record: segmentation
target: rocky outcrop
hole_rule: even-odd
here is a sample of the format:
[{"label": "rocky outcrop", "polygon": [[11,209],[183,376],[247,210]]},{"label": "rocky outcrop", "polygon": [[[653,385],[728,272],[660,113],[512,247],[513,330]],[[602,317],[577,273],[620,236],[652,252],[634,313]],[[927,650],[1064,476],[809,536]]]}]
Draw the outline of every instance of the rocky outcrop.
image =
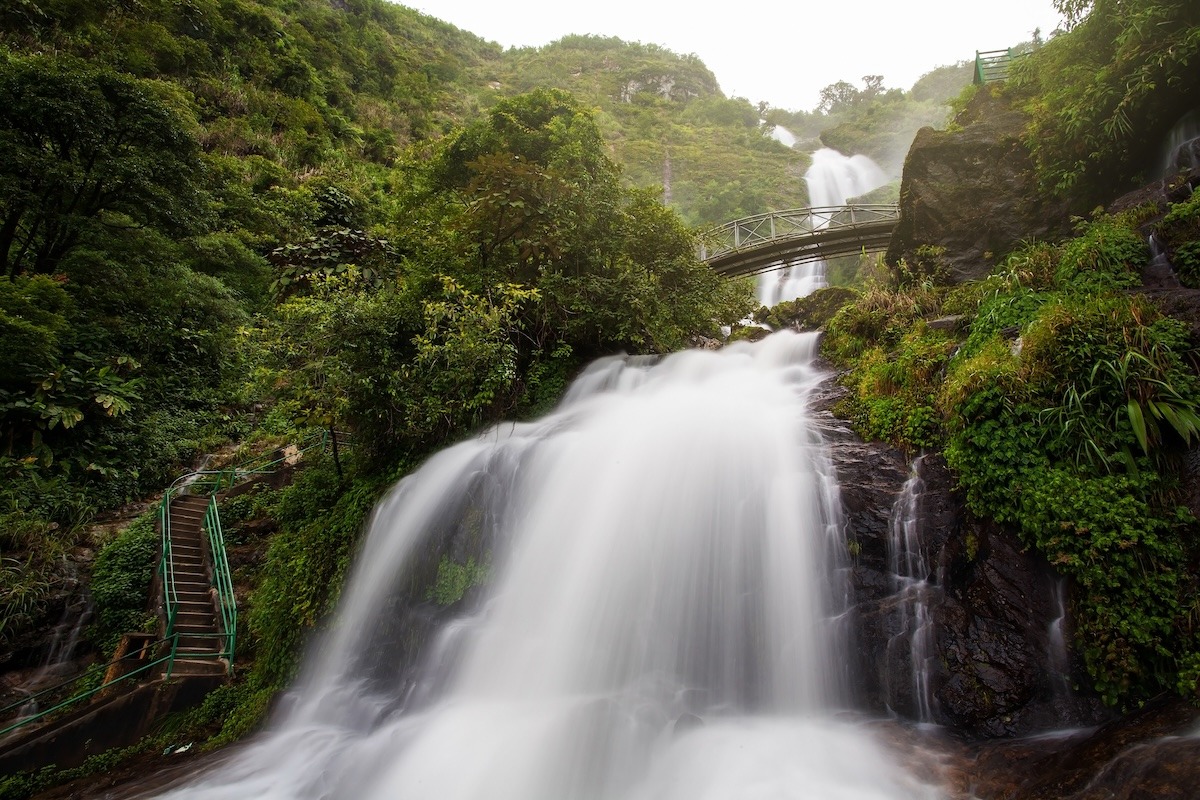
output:
[{"label": "rocky outcrop", "polygon": [[1075,731],[1058,736],[983,746],[964,760],[962,783],[971,782],[972,796],[988,800],[1133,800],[1137,798],[1156,798],[1160,800],[1190,800],[1196,796],[1200,778],[1200,727],[1197,710],[1184,700],[1165,698],[1094,730]]},{"label": "rocky outcrop", "polygon": [[900,219],[887,250],[887,262],[895,266],[903,259],[911,269],[954,283],[985,277],[999,258],[1025,240],[1062,234],[1070,212],[1066,205],[1051,205],[1036,198],[1031,158],[1020,138],[1028,118],[1020,111],[1010,108],[982,88],[957,120],[956,130],[939,131],[929,127],[919,130],[906,158],[900,192]]},{"label": "rocky outcrop", "polygon": [[[938,454],[922,458],[921,474],[925,487],[920,499],[919,523],[930,585],[928,608],[933,635],[926,701],[933,720],[969,738],[1009,737],[1069,725],[1093,724],[1107,716],[1095,698],[1070,692],[1067,687],[1084,680],[1079,664],[1069,659],[1061,665],[1052,665],[1051,626],[1063,613],[1057,602],[1057,578],[1045,560],[1025,550],[1013,532],[969,517],[944,460]],[[896,500],[909,474],[909,457],[888,445],[863,442],[830,412],[844,391],[829,380],[813,400],[831,447],[841,490],[845,526],[854,562],[851,570],[856,640],[854,668],[865,707],[916,720],[918,707],[907,643],[897,638],[905,636],[904,619],[888,559],[890,525]]]}]

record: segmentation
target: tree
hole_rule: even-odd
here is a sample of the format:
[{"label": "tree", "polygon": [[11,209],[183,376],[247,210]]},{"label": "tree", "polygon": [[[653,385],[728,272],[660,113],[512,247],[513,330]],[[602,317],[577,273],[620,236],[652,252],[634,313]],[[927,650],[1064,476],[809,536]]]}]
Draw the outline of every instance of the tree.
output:
[{"label": "tree", "polygon": [[53,272],[64,255],[79,244],[91,225],[153,225],[176,230],[189,228],[196,220],[198,204],[199,150],[181,115],[156,94],[153,84],[72,58],[41,55],[0,59],[0,259],[7,275]]},{"label": "tree", "polygon": [[867,75],[862,78],[864,85],[864,89],[859,93],[858,100],[870,100],[884,92],[883,83],[884,79],[882,75]]},{"label": "tree", "polygon": [[839,81],[823,88],[820,93],[820,101],[816,109],[827,114],[832,114],[846,109],[856,102],[859,92],[853,85],[845,81]]}]

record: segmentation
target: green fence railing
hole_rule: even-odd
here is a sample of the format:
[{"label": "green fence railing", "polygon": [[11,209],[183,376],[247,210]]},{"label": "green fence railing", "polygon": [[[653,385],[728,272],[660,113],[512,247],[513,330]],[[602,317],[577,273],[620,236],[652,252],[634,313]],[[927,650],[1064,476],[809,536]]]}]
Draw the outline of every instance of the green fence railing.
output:
[{"label": "green fence railing", "polygon": [[[211,654],[189,654],[188,658],[205,657],[226,660],[227,670],[232,673],[236,648],[237,611],[232,577],[217,502],[217,493],[258,475],[271,474],[282,464],[293,461],[304,453],[344,439],[342,434],[324,432],[307,439],[281,456],[254,459],[220,470],[202,470],[182,475],[167,488],[158,509],[161,543],[158,571],[162,586],[164,606],[164,636],[101,667],[92,667],[70,678],[0,708],[0,736],[64,710],[118,684],[143,676],[161,667],[166,678],[171,678],[180,638],[176,625],[180,604],[172,556],[170,501],[181,494],[208,494],[210,499],[204,514],[202,528],[207,541],[213,568],[213,584],[216,591],[220,629]],[[49,699],[51,705],[43,710],[21,715],[21,709]],[[128,665],[144,661],[112,678],[108,677],[114,667]],[[6,724],[3,719],[17,716]]]},{"label": "green fence railing", "polygon": [[174,632],[179,603],[174,571],[171,566],[173,562],[172,555],[170,512],[170,489],[168,489],[163,501],[159,507],[159,522],[161,545],[158,573],[162,585],[164,601],[164,629],[169,636]]},{"label": "green fence railing", "polygon": [[1009,48],[1004,50],[976,51],[974,74],[973,84],[980,85],[991,82],[1006,80],[1009,76],[1010,67],[1013,61],[1028,54],[1023,50],[1016,50]]},{"label": "green fence railing", "polygon": [[204,518],[203,528],[208,538],[210,554],[213,562],[213,582],[217,592],[217,604],[221,622],[222,640],[218,658],[226,658],[232,671],[236,642],[237,610],[231,571],[229,566],[222,527],[218,510],[217,498],[214,494],[210,499]]},{"label": "green fence railing", "polygon": [[[178,642],[178,636],[170,636],[142,646],[101,667],[95,666],[66,680],[46,688],[0,708],[0,720],[17,716],[0,729],[0,737],[24,726],[37,722],[90,698],[111,687],[141,676],[165,663],[168,678]],[[48,699],[52,700],[51,705],[43,710],[21,714],[22,709]],[[108,678],[114,667],[136,664],[140,660],[146,662]],[[88,686],[88,681],[101,680],[97,685]]]},{"label": "green fence railing", "polygon": [[[207,541],[212,567],[212,582],[217,594],[217,609],[220,625],[211,653],[189,653],[189,658],[211,658],[225,661],[227,671],[232,674],[236,650],[237,611],[232,578],[217,501],[218,493],[257,476],[271,474],[283,464],[293,462],[312,450],[323,449],[344,436],[324,431],[307,438],[294,447],[283,448],[283,455],[270,455],[244,461],[219,470],[199,470],[180,476],[165,491],[159,509],[162,550],[159,569],[164,601],[165,632],[168,637],[175,634],[179,602],[172,557],[170,504],[173,499],[183,494],[208,495],[210,499],[204,514],[202,529]],[[205,635],[188,632],[189,639]]]}]

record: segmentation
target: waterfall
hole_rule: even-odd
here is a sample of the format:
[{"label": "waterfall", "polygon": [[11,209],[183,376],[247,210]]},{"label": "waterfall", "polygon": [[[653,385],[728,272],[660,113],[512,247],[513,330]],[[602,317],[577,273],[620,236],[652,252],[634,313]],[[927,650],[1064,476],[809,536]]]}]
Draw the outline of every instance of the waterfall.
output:
[{"label": "waterfall", "polygon": [[889,663],[907,667],[887,670],[889,675],[906,674],[910,677],[906,686],[888,686],[888,700],[893,709],[905,711],[921,722],[931,722],[933,718],[933,702],[930,688],[931,662],[935,656],[930,606],[935,590],[929,581],[930,571],[921,546],[921,501],[925,486],[920,473],[922,456],[913,461],[910,473],[894,504],[889,525],[889,543],[888,552],[897,631],[888,642],[887,655]]},{"label": "waterfall", "polygon": [[1069,653],[1064,630],[1067,620],[1066,584],[1064,579],[1058,577],[1053,586],[1053,600],[1056,616],[1049,624],[1047,632],[1047,665],[1051,672],[1051,684],[1056,705],[1060,705],[1071,697]]},{"label": "waterfall", "polygon": [[1149,286],[1178,288],[1181,286],[1174,268],[1167,253],[1155,234],[1149,234],[1148,239],[1148,246],[1151,253],[1151,259],[1143,271],[1143,282]]},{"label": "waterfall", "polygon": [[[791,148],[796,144],[797,140],[796,136],[788,129],[779,125],[772,125],[769,133],[772,138],[787,147]],[[769,124],[764,120],[760,120],[760,125],[765,125]]]},{"label": "waterfall", "polygon": [[[812,162],[804,177],[808,187],[809,201],[812,207],[840,206],[846,204],[849,199],[866,193],[887,183],[888,179],[883,170],[868,157],[860,154],[849,157],[831,148],[823,148],[812,154]],[[770,307],[780,302],[805,296],[826,285],[825,277],[826,265],[824,261],[813,261],[763,273],[759,279],[757,292],[760,304]]]},{"label": "waterfall", "polygon": [[1181,170],[1200,168],[1200,108],[1183,115],[1173,126],[1164,141],[1160,165],[1164,177],[1170,177]]},{"label": "waterfall", "polygon": [[[932,798],[940,795],[899,768],[863,724],[847,719],[840,624],[845,615],[845,546],[836,483],[823,440],[806,411],[806,396],[824,376],[814,367],[816,335],[782,332],[753,345],[740,343],[718,352],[686,351],[660,360],[605,358],[585,371],[556,410],[537,422],[502,425],[436,455],[394,488],[377,509],[329,634],[319,644],[285,710],[268,731],[207,778],[172,795],[190,798],[404,798],[410,800],[749,800],[753,798]],[[408,670],[395,621],[414,563],[448,535],[487,543],[489,579]]]}]

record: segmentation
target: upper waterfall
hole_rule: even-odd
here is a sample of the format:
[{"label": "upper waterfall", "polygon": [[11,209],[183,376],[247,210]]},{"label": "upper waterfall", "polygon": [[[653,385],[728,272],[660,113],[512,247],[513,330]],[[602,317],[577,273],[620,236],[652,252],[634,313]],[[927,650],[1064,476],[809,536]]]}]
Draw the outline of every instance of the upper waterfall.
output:
[{"label": "upper waterfall", "polygon": [[[860,154],[848,157],[833,148],[823,148],[812,153],[812,162],[804,177],[808,189],[810,207],[823,207],[845,205],[850,198],[859,196],[888,183],[888,177],[880,167],[868,157]],[[822,261],[816,261],[763,273],[758,280],[758,299],[761,305],[771,307],[783,301],[805,296],[826,285],[825,276],[826,264]]]}]

